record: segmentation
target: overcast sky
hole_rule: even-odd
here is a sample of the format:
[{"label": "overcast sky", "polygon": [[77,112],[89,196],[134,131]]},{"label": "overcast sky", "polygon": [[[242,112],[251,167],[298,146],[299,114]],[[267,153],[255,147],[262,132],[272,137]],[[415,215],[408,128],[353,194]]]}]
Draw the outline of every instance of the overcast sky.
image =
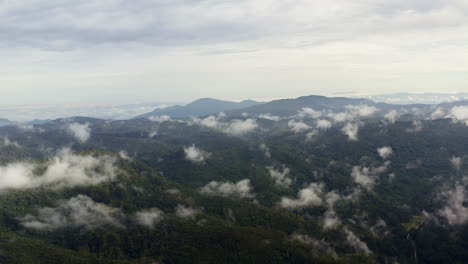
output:
[{"label": "overcast sky", "polygon": [[146,101],[187,101],[202,97],[229,99],[290,97],[314,94],[331,95],[343,93],[444,92],[468,92],[468,0],[205,0],[0,0],[0,104],[71,103],[130,103]]}]

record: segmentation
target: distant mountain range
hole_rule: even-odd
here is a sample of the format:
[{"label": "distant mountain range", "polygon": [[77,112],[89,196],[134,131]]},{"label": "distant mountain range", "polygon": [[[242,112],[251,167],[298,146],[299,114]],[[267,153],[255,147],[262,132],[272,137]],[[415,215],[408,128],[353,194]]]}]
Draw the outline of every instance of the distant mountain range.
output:
[{"label": "distant mountain range", "polygon": [[0,127],[2,126],[6,126],[15,124],[16,123],[7,119],[1,118],[0,119]]},{"label": "distant mountain range", "polygon": [[212,114],[230,110],[241,109],[257,105],[263,104],[263,103],[251,100],[245,100],[241,102],[236,102],[219,100],[210,98],[203,98],[195,101],[185,106],[177,105],[165,108],[158,108],[151,112],[137,116],[136,118],[147,118],[153,116],[161,116],[165,115],[169,116],[173,118],[185,118],[193,116],[200,116]]}]

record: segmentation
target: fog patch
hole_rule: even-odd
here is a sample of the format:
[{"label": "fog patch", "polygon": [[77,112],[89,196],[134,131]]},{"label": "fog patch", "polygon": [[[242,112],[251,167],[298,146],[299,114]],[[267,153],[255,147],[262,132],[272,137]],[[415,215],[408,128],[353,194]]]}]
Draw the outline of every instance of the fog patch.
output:
[{"label": "fog patch", "polygon": [[74,122],[76,123],[72,123],[67,126],[66,131],[78,141],[81,143],[85,143],[90,138],[91,132],[91,128],[89,127],[89,123],[82,124],[78,123]]},{"label": "fog patch", "polygon": [[463,123],[466,125],[468,125],[468,106],[456,106],[452,108],[447,116],[447,118],[451,118],[453,121],[454,122],[458,122]]},{"label": "fog patch", "polygon": [[297,199],[295,199],[284,197],[281,200],[279,204],[282,207],[288,209],[298,209],[308,207],[321,205],[323,201],[322,201],[321,197],[323,193],[323,184],[312,183],[305,188],[300,190],[297,195]]},{"label": "fog patch", "polygon": [[396,122],[399,117],[399,113],[395,110],[391,110],[391,111],[384,115],[384,120],[385,120],[390,123],[392,123],[392,124]]},{"label": "fog patch", "polygon": [[20,162],[8,164],[4,166],[0,166],[0,191],[9,190],[28,189],[42,187],[59,188],[79,186],[95,185],[115,179],[117,170],[115,166],[116,158],[107,155],[103,155],[95,157],[90,155],[83,156],[74,154],[68,149],[64,149],[44,164],[36,164],[28,162]]},{"label": "fog patch", "polygon": [[295,133],[300,133],[308,130],[313,128],[303,122],[294,120],[290,120],[288,123],[288,127]]},{"label": "fog patch", "polygon": [[387,161],[382,166],[376,167],[367,167],[355,166],[353,167],[351,175],[354,181],[358,184],[368,189],[372,189],[376,182],[378,175],[386,171],[390,163],[391,162]]},{"label": "fog patch", "polygon": [[266,114],[261,114],[257,117],[264,119],[271,120],[271,121],[275,121],[275,122],[280,120],[281,118],[282,117],[272,115],[268,113]]},{"label": "fog patch", "polygon": [[139,225],[146,227],[151,229],[155,227],[155,225],[164,219],[164,212],[157,208],[150,208],[143,210],[139,211],[134,214],[134,218]]},{"label": "fog patch", "polygon": [[289,178],[290,169],[284,166],[283,166],[282,170],[277,170],[272,166],[270,166],[266,168],[269,172],[270,176],[274,179],[275,183],[276,186],[281,187],[288,188],[292,183],[292,179]]},{"label": "fog patch", "polygon": [[219,182],[213,181],[209,183],[200,189],[200,193],[208,195],[216,195],[228,197],[247,198],[251,198],[255,196],[252,192],[252,187],[249,179],[245,179],[236,183],[228,182]]},{"label": "fog patch", "polygon": [[194,145],[192,145],[192,146],[184,148],[185,158],[185,159],[190,161],[194,163],[201,164],[205,162],[211,155],[211,153],[205,151],[199,148],[198,148]]},{"label": "fog patch", "polygon": [[322,113],[318,111],[316,111],[311,108],[303,108],[299,111],[298,112],[297,117],[300,118],[318,118],[322,116]]},{"label": "fog patch", "polygon": [[372,253],[369,249],[366,243],[364,242],[358,237],[350,230],[346,227],[343,230],[346,236],[346,239],[349,245],[356,249],[356,250],[365,254],[370,254]]},{"label": "fog patch", "polygon": [[21,146],[18,142],[10,140],[8,137],[3,137],[1,138],[0,139],[0,146],[7,147],[12,146],[17,148],[21,148]]},{"label": "fog patch", "polygon": [[22,225],[28,229],[43,230],[53,230],[68,227],[73,227],[84,228],[88,230],[92,230],[106,226],[123,227],[122,225],[116,217],[119,213],[119,210],[100,203],[95,202],[89,197],[81,194],[67,200],[61,200],[57,202],[57,207],[46,207],[38,209],[36,215],[28,214],[20,219]]},{"label": "fog patch", "polygon": [[359,124],[355,123],[348,123],[340,130],[342,131],[344,135],[348,136],[348,139],[351,141],[356,141],[358,140]]},{"label": "fog patch", "polygon": [[464,186],[458,185],[455,188],[446,192],[442,193],[442,197],[446,200],[446,204],[444,208],[438,211],[437,214],[445,219],[449,225],[454,226],[458,226],[466,224],[468,221],[468,207],[466,206],[468,202],[468,196]]},{"label": "fog patch", "polygon": [[451,164],[455,170],[456,169],[458,172],[461,168],[463,163],[463,159],[460,157],[455,157],[455,156],[450,159]]},{"label": "fog patch", "polygon": [[387,146],[379,148],[378,147],[377,151],[379,155],[382,159],[386,159],[393,154],[393,151],[391,147]]},{"label": "fog patch", "polygon": [[183,219],[194,219],[195,217],[199,212],[198,210],[188,206],[180,205],[181,204],[177,205],[175,212],[176,216]]},{"label": "fog patch", "polygon": [[153,122],[157,122],[160,123],[168,121],[171,121],[172,120],[170,116],[166,115],[162,115],[160,116],[152,116],[148,117],[148,121],[149,120]]}]

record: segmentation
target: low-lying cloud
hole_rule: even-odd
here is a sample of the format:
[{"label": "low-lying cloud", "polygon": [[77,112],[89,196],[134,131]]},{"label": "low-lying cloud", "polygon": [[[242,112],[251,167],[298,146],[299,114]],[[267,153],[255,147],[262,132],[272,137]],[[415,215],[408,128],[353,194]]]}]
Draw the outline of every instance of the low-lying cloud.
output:
[{"label": "low-lying cloud", "polygon": [[392,155],[393,153],[393,149],[391,147],[387,146],[379,148],[378,147],[377,151],[379,155],[382,159],[386,159]]},{"label": "low-lying cloud", "polygon": [[184,148],[185,158],[186,159],[194,163],[196,163],[200,164],[205,162],[211,155],[211,153],[205,151],[199,148],[198,148],[194,145],[192,145],[192,146]]},{"label": "low-lying cloud", "polygon": [[97,203],[87,196],[81,194],[66,200],[59,200],[56,207],[46,207],[38,209],[35,215],[29,214],[21,218],[20,221],[23,226],[30,229],[41,230],[53,230],[68,227],[73,227],[84,228],[88,230],[92,230],[106,226],[123,227],[116,216],[119,214],[119,210],[100,203]]},{"label": "low-lying cloud", "polygon": [[84,124],[76,123],[76,122],[68,125],[66,131],[71,135],[78,141],[81,143],[84,143],[90,138],[91,134],[91,128],[89,127],[89,123]]},{"label": "low-lying cloud", "polygon": [[155,227],[156,224],[163,220],[164,216],[164,212],[157,208],[150,208],[143,210],[139,211],[134,214],[134,218],[138,224],[146,227],[151,229]]},{"label": "low-lying cloud", "polygon": [[216,195],[228,197],[247,198],[251,198],[255,196],[252,192],[252,187],[249,179],[245,179],[236,183],[228,182],[219,182],[213,181],[209,183],[200,189],[200,193],[208,195]]},{"label": "low-lying cloud", "polygon": [[321,197],[323,194],[323,184],[312,183],[304,189],[302,189],[298,192],[297,199],[295,199],[284,197],[281,200],[279,204],[281,207],[289,209],[298,209],[308,207],[321,205],[323,201]]},{"label": "low-lying cloud", "polygon": [[117,158],[106,155],[97,156],[85,155],[78,155],[73,153],[68,149],[64,149],[44,164],[39,164],[28,162],[23,162],[11,163],[4,166],[0,166],[0,191],[26,189],[42,187],[58,188],[91,185],[95,185],[115,179],[117,170],[115,163]]},{"label": "low-lying cloud", "polygon": [[437,214],[445,219],[449,225],[456,226],[465,225],[468,221],[468,205],[467,207],[468,199],[468,195],[465,187],[461,185],[457,185],[454,189],[446,192],[442,194],[442,195],[446,201],[445,207],[438,211]]},{"label": "low-lying cloud", "polygon": [[275,185],[279,187],[283,187],[285,188],[289,187],[292,183],[292,179],[288,177],[290,172],[290,169],[284,166],[283,166],[282,170],[277,170],[272,166],[266,168],[268,170],[270,175],[273,179],[275,181]]}]

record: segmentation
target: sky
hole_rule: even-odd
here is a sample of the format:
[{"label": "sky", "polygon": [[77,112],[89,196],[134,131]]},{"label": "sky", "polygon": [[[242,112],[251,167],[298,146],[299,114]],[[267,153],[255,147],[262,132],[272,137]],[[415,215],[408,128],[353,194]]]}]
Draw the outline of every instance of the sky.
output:
[{"label": "sky", "polygon": [[329,0],[325,1],[305,0],[91,0],[0,0],[0,105],[35,104],[118,104],[144,102],[184,102],[203,97],[237,100],[244,99],[293,97],[312,94],[331,95],[362,93],[375,94],[405,92],[468,92],[468,0]]}]

